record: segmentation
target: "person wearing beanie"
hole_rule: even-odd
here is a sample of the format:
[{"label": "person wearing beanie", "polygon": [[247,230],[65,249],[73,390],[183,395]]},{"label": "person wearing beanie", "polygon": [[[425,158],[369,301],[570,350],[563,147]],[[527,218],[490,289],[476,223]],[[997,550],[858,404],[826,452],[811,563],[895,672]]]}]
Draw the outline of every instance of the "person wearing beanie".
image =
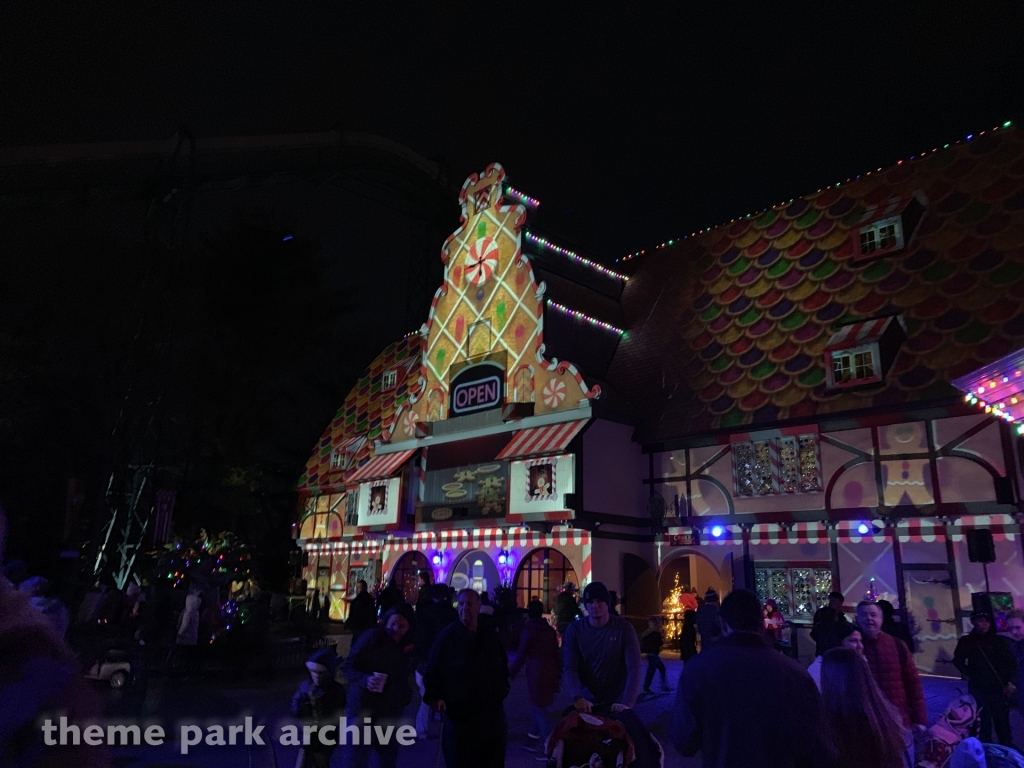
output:
[{"label": "person wearing beanie", "polygon": [[642,680],[640,644],[636,631],[625,618],[611,615],[611,597],[606,586],[600,582],[592,582],[583,590],[582,602],[588,617],[584,620],[572,622],[566,629],[563,645],[564,682],[577,710],[586,713],[595,707],[608,708],[615,712],[634,707],[641,691]]},{"label": "person wearing beanie", "polygon": [[701,649],[703,650],[711,646],[720,638],[721,632],[719,621],[719,609],[717,592],[712,588],[708,588],[704,596],[704,604],[697,609],[695,616],[696,623],[701,642]]},{"label": "person wearing beanie", "polygon": [[[337,658],[333,649],[325,648],[314,652],[305,663],[311,678],[300,684],[291,701],[291,713],[308,725],[316,725],[318,731],[321,725],[336,725],[345,708],[346,696],[344,687],[335,680]],[[296,768],[328,768],[335,745],[326,745],[314,737],[308,746],[302,747],[302,757]]]},{"label": "person wearing beanie", "polygon": [[[368,717],[374,725],[385,729],[389,726],[399,727],[402,714],[412,697],[412,679],[414,664],[411,627],[414,621],[413,608],[403,601],[392,608],[382,618],[381,625],[362,634],[342,667],[349,685],[346,713],[349,722],[361,722]],[[369,765],[372,754],[376,753],[380,768],[394,768],[397,761],[399,743],[393,738],[383,745],[376,737],[373,744],[349,744],[347,765],[358,768]]]},{"label": "person wearing beanie", "polygon": [[980,708],[981,718],[980,738],[982,742],[991,742],[993,725],[1000,745],[1013,746],[1009,718],[1010,706],[1005,691],[1008,684],[1015,681],[1017,672],[1016,663],[1009,645],[997,633],[991,612],[987,610],[975,610],[971,615],[972,631],[960,638],[954,651],[953,664],[968,681],[968,691],[975,699]]}]

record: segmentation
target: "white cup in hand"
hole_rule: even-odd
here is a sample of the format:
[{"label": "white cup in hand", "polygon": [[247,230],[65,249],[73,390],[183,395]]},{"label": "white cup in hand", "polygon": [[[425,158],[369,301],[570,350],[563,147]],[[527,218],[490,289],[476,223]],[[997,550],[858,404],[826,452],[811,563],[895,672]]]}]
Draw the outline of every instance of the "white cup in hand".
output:
[{"label": "white cup in hand", "polygon": [[375,672],[370,678],[367,684],[368,690],[379,693],[383,692],[388,676],[386,673]]}]

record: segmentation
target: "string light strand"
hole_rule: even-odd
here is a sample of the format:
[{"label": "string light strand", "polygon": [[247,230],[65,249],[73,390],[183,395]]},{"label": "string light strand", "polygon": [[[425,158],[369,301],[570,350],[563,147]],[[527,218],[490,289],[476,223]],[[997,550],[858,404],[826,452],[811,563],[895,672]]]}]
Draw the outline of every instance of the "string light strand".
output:
[{"label": "string light strand", "polygon": [[[714,226],[692,232],[688,235],[666,241],[653,247],[652,250],[662,249],[696,236],[708,233],[721,227],[728,226],[738,221],[760,215],[770,210],[775,210],[793,203],[796,198],[792,198],[777,204],[730,220]],[[880,167],[873,171],[869,171],[825,187],[818,189],[815,194],[819,194],[830,188],[837,188],[847,185],[864,177],[884,171],[884,167]],[[898,160],[894,166],[901,166],[906,162],[914,161],[941,150],[937,147],[930,150],[926,150],[917,155],[912,155],[906,160]],[[646,253],[648,249],[643,249],[616,260],[616,263],[626,262]],[[962,140],[945,144],[940,149],[945,149],[976,138],[975,134],[969,134]],[[1007,121],[991,129],[991,132],[1012,127],[1012,121]],[[987,131],[980,131],[976,137],[984,136]]]},{"label": "string light strand", "polygon": [[608,323],[596,319],[585,314],[569,308],[553,300],[548,299],[546,304],[575,319],[579,319],[597,327],[614,332],[620,336],[624,336],[626,331]]},{"label": "string light strand", "polygon": [[544,238],[527,231],[523,232],[527,240],[559,254],[572,259],[577,262],[596,270],[605,275],[625,282],[629,280],[628,276],[618,273],[603,266],[595,262],[580,256],[574,252],[556,245]]}]

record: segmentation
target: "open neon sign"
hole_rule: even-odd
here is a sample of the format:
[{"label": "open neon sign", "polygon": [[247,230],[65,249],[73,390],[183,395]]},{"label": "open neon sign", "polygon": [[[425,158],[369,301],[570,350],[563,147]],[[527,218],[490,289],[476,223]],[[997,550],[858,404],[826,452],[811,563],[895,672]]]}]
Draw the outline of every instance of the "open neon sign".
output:
[{"label": "open neon sign", "polygon": [[488,361],[464,368],[452,379],[450,390],[450,411],[453,416],[459,416],[499,407],[504,403],[504,366],[494,362]]}]

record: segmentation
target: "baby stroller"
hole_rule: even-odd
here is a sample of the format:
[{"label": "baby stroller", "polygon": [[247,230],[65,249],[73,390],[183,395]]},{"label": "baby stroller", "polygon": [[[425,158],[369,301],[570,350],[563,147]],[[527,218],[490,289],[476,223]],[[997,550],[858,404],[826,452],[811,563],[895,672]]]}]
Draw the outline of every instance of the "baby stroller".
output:
[{"label": "baby stroller", "polygon": [[614,714],[606,709],[587,714],[570,709],[554,729],[548,740],[546,751],[551,768],[664,768],[664,753],[660,745],[632,709]]}]

